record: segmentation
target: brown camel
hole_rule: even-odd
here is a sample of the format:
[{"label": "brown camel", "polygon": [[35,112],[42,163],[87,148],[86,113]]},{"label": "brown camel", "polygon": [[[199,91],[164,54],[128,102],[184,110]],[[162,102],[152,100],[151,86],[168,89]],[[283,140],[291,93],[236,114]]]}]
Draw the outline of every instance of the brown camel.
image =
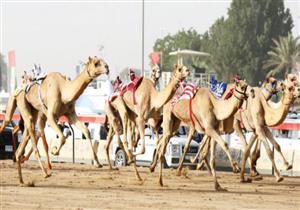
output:
[{"label": "brown camel", "polygon": [[[173,107],[170,102],[166,104],[163,109],[163,137],[160,139],[152,165],[150,167],[150,171],[153,172],[159,158],[160,162],[159,182],[161,186],[163,185],[162,178],[163,159],[167,144],[171,138],[180,126],[181,121],[185,123],[190,127],[194,126],[196,131],[204,134],[204,132],[210,137],[216,140],[224,150],[227,146],[222,139],[217,131],[218,121],[226,119],[234,114],[240,107],[243,101],[247,96],[247,84],[243,81],[236,81],[236,85],[233,93],[233,97],[225,101],[216,99],[212,94],[208,88],[200,88],[196,93],[192,100],[179,100]],[[224,190],[217,181],[214,162],[214,149],[212,149],[210,163],[214,177],[215,189],[218,190]],[[212,148],[215,148],[215,142],[213,142]],[[193,110],[198,110],[196,112],[191,111]]]},{"label": "brown camel", "polygon": [[252,179],[245,179],[244,175],[245,171],[245,163],[249,155],[251,148],[253,144],[257,138],[262,141],[267,152],[267,154],[272,163],[272,165],[275,171],[276,181],[279,182],[283,180],[278,169],[277,169],[272,152],[270,148],[267,139],[273,144],[275,149],[279,152],[287,169],[290,169],[291,167],[285,159],[281,151],[279,144],[277,143],[268,127],[276,126],[282,123],[286,117],[289,109],[295,98],[300,97],[300,88],[290,83],[286,83],[283,94],[280,101],[270,106],[256,87],[255,93],[259,99],[259,105],[256,101],[252,100],[249,101],[249,105],[252,109],[245,113],[242,113],[242,117],[247,117],[247,124],[245,124],[245,129],[254,131],[250,141],[247,146],[243,156],[241,173],[240,177],[242,182],[250,182]]},{"label": "brown camel", "polygon": [[[251,158],[251,176],[253,177],[260,176],[255,167],[257,161],[260,156],[261,140],[259,139],[256,141],[255,148],[252,153]],[[287,74],[284,81],[285,85],[290,85],[296,87],[299,85],[300,77],[296,77],[298,76],[295,74]],[[271,142],[276,150],[278,152],[279,152],[285,165],[285,169],[288,170],[292,168],[292,165],[289,165],[288,163],[283,156],[283,155],[281,152],[280,146],[274,141],[271,141]],[[269,105],[273,107],[274,108],[276,108],[276,104],[272,103],[272,101],[268,101]],[[277,105],[278,107],[278,104]]]},{"label": "brown camel", "polygon": [[[101,167],[96,154],[93,149],[89,131],[82,122],[80,122],[75,111],[75,102],[92,80],[101,74],[108,73],[108,65],[102,60],[95,57],[94,58],[90,58],[81,74],[73,81],[66,80],[64,76],[59,73],[54,73],[56,72],[49,73],[43,81],[41,85],[34,84],[26,95],[26,99],[32,108],[41,112],[47,117],[41,120],[41,124],[39,127],[42,131],[40,132],[44,133],[45,122],[47,118],[48,123],[59,136],[60,142],[59,148],[53,151],[53,155],[58,155],[61,148],[65,142],[65,138],[63,135],[56,122],[59,117],[63,115],[67,117],[71,124],[73,124],[82,131],[85,136],[89,141],[92,148],[93,154],[98,167]],[[39,158],[38,150],[34,141],[34,121],[32,116],[28,114],[30,109],[24,110],[20,111],[25,123],[25,129],[22,142],[18,149],[16,156],[17,156],[19,177],[20,183],[23,184],[20,161],[20,158],[28,141],[28,132],[31,138],[34,150],[38,155],[38,160]],[[23,115],[22,111],[26,114]]]},{"label": "brown camel", "polygon": [[146,78],[143,79],[141,83],[136,90],[136,104],[133,103],[132,96],[132,92],[128,91],[123,95],[123,99],[127,107],[133,112],[137,115],[136,122],[142,143],[142,148],[140,152],[135,155],[144,154],[145,150],[145,140],[144,136],[145,122],[150,118],[156,118],[158,113],[164,104],[168,102],[172,98],[175,93],[177,89],[178,84],[183,80],[189,75],[189,70],[186,66],[176,64],[174,69],[172,78],[170,82],[164,90],[159,92],[156,90],[154,85],[152,81]]},{"label": "brown camel", "polygon": [[[127,109],[125,104],[121,95],[117,95],[112,101],[105,101],[105,110],[110,127],[109,128],[107,137],[106,154],[110,169],[113,169],[110,160],[109,154],[109,150],[110,144],[113,138],[113,135],[116,134],[118,139],[119,144],[122,144],[129,159],[128,162],[131,163],[132,161],[132,154],[129,150],[133,150],[133,142],[132,138],[129,142],[129,146],[128,148],[127,133],[128,128],[129,130],[129,135],[133,138],[132,133],[133,135],[134,122],[136,119],[136,115],[131,111]],[[156,87],[160,74],[160,68],[156,65],[152,67],[150,78]],[[123,128],[123,142],[120,138],[121,133],[120,124]],[[154,121],[154,122],[149,122],[153,124],[156,122],[152,119],[148,119]],[[138,174],[135,175],[138,177]],[[129,124],[130,129],[128,127]]]},{"label": "brown camel", "polygon": [[[22,83],[21,87],[15,90],[14,94],[10,96],[6,110],[4,121],[0,127],[0,133],[3,133],[2,132],[12,119],[12,117],[17,107],[21,107],[18,109],[23,110],[27,107],[30,107],[27,102],[25,98],[25,94],[26,84],[28,79],[25,74],[22,78]],[[48,169],[52,169],[52,168],[48,152],[48,145],[46,139],[45,134],[40,131],[40,128],[38,132],[38,133],[35,134],[35,142],[37,142],[40,137],[42,138],[43,146],[45,151],[46,159],[46,163],[48,167]],[[18,126],[14,127],[12,137],[13,145],[16,145],[15,141],[15,137],[16,133],[20,130],[19,124]],[[21,117],[20,122],[24,127],[24,121],[22,117]],[[42,123],[38,118],[37,122],[39,126],[41,122]],[[38,116],[40,116],[44,117],[41,112],[40,114],[39,112]],[[16,151],[15,146],[13,150],[14,155]],[[32,113],[33,112],[37,111],[31,108],[31,109]],[[38,114],[36,113],[30,114],[35,116]],[[25,115],[31,113],[25,113],[23,112]]]},{"label": "brown camel", "polygon": [[[269,100],[273,94],[277,93],[279,91],[279,87],[277,87],[277,81],[276,79],[272,77],[268,77],[263,83],[261,88],[260,89],[266,100]],[[240,126],[236,124],[237,122],[233,120],[235,115],[233,115],[228,118],[224,120],[219,122],[218,130],[220,134],[230,134],[235,130],[239,129],[241,133],[241,131]],[[204,163],[205,163],[207,168],[209,169],[208,162],[206,158],[205,158],[208,153],[208,151],[210,139],[207,135],[205,135],[202,141],[202,145],[199,147],[197,155],[190,161],[193,163],[197,160],[203,148],[207,148],[202,156],[204,162],[197,167],[198,168]],[[188,150],[189,145],[192,139],[193,133],[194,135],[195,129],[191,126],[189,133],[182,157],[181,157],[178,168],[177,169],[177,175],[181,175],[181,171],[183,166],[183,161]],[[224,94],[223,95],[221,100],[223,100],[234,86],[234,84],[228,84],[228,86]],[[239,171],[238,165],[234,165],[236,167],[232,169],[235,173]],[[244,146],[245,149],[247,144],[247,143],[245,139],[241,139]],[[230,151],[224,151],[228,156],[229,152]],[[234,164],[232,162],[231,165],[233,165]],[[229,156],[229,160],[231,159]],[[248,102],[243,102],[246,103]]]}]

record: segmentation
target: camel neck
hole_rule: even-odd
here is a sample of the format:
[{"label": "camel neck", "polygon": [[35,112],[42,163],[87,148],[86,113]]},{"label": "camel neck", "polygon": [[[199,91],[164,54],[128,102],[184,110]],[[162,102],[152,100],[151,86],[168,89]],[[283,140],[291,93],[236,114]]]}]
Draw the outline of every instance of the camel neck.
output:
[{"label": "camel neck", "polygon": [[88,75],[87,68],[85,68],[76,78],[68,83],[65,88],[68,90],[67,99],[68,102],[72,102],[78,99],[88,85],[93,79]]},{"label": "camel neck", "polygon": [[262,105],[264,109],[264,114],[265,122],[266,126],[276,126],[282,123],[286,117],[288,113],[290,106],[293,102],[293,100],[291,96],[288,95],[290,94],[284,93],[279,102],[275,103],[274,104],[272,107],[270,106],[262,95],[260,95],[260,100]]},{"label": "camel neck", "polygon": [[243,100],[239,93],[235,90],[233,94],[234,96],[229,98],[228,100],[219,100],[214,97],[210,91],[209,91],[211,102],[213,103],[215,116],[216,116],[217,120],[224,120],[236,113],[241,106],[243,102]]},{"label": "camel neck", "polygon": [[153,98],[154,98],[154,107],[157,109],[159,109],[171,99],[175,93],[177,88],[177,83],[178,85],[179,81],[175,76],[173,76],[171,81],[170,82],[166,87],[164,90],[160,91],[155,90]]}]

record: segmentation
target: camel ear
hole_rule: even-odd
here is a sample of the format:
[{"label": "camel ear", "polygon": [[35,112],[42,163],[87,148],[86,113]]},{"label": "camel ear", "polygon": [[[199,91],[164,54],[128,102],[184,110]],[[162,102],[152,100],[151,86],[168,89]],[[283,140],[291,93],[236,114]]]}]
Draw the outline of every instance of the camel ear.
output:
[{"label": "camel ear", "polygon": [[253,98],[255,98],[255,92],[253,88],[250,90],[250,96]]},{"label": "camel ear", "polygon": [[270,76],[269,76],[264,80],[268,83],[270,79]]},{"label": "camel ear", "polygon": [[285,75],[285,79],[288,79],[288,73],[286,71]]},{"label": "camel ear", "polygon": [[87,62],[91,63],[92,61],[92,59],[89,55],[89,59],[88,57],[89,61]]},{"label": "camel ear", "polygon": [[177,69],[179,65],[180,64],[175,64],[174,67],[174,69]]}]

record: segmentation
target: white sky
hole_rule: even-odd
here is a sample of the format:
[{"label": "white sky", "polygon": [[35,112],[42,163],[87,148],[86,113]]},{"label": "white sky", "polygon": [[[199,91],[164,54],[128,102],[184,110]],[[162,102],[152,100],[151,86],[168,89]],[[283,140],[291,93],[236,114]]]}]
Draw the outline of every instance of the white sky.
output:
[{"label": "white sky", "polygon": [[[23,71],[32,69],[34,63],[40,63],[46,71],[59,71],[74,78],[75,72],[75,67],[79,62],[79,60],[86,61],[88,56],[100,55],[109,65],[114,77],[118,71],[129,66],[141,69],[142,63],[142,1],[80,1],[26,1],[0,0],[0,14],[1,20],[0,35],[1,53],[6,54],[10,50],[16,50],[16,60],[18,79]],[[169,33],[173,34],[182,29],[194,28],[200,33],[204,33],[219,17],[226,16],[227,10],[230,4],[230,0],[167,1],[149,1],[145,0],[145,69],[149,68],[149,62],[148,55],[152,50],[155,40]],[[291,10],[295,26],[293,30],[293,35],[300,35],[299,22],[300,4],[298,0],[287,0],[284,5]],[[102,51],[98,50],[101,46],[105,46]]]}]

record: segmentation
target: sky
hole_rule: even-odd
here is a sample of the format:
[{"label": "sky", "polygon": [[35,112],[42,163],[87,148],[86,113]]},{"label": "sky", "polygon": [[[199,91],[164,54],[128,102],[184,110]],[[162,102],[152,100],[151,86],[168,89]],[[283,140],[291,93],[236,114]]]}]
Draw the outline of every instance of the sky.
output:
[{"label": "sky", "polygon": [[[24,70],[31,70],[34,63],[40,64],[45,71],[58,71],[73,78],[75,74],[75,66],[82,62],[86,62],[89,56],[98,56],[104,59],[110,67],[113,79],[121,69],[132,67],[141,69],[142,65],[142,0],[130,1],[113,1],[89,0],[85,1],[33,0],[0,0],[0,52],[6,56],[9,50],[16,50],[16,66],[18,79]],[[227,15],[227,10],[230,5],[231,0],[213,0],[173,1],[169,0],[157,1],[145,1],[144,24],[144,37],[145,51],[144,61],[145,69],[149,69],[149,60],[148,56],[152,51],[156,39],[171,34],[175,34],[178,30],[194,28],[200,33],[207,31],[217,18]],[[300,17],[300,0],[285,0],[285,7],[290,9],[294,22],[293,35],[300,35],[299,21]]]}]

